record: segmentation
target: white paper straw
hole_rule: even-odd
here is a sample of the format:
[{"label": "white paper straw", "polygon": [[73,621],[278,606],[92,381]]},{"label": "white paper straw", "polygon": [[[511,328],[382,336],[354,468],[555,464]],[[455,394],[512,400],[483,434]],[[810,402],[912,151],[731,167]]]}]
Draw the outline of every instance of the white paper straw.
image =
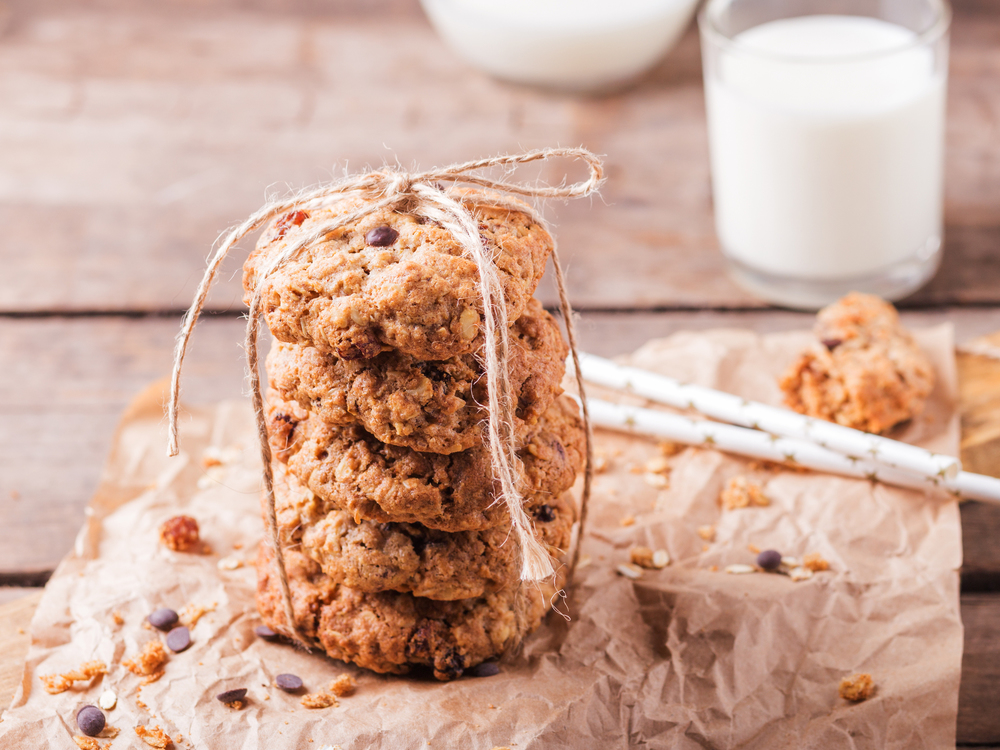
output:
[{"label": "white paper straw", "polygon": [[779,436],[756,430],[639,407],[617,404],[589,397],[588,405],[593,425],[652,436],[676,442],[719,450],[776,462],[786,462],[810,469],[921,490],[944,490],[958,497],[1000,503],[1000,479],[961,471],[952,479],[922,476],[860,458],[853,458],[804,440]]},{"label": "white paper straw", "polygon": [[624,391],[680,409],[692,409],[712,418],[777,435],[811,442],[854,459],[867,461],[910,472],[932,479],[954,479],[962,469],[958,458],[930,452],[926,449],[803,415],[789,410],[746,400],[737,396],[701,386],[685,384],[671,378],[636,368],[623,366],[598,356],[580,353],[580,364],[584,379],[596,384]]}]

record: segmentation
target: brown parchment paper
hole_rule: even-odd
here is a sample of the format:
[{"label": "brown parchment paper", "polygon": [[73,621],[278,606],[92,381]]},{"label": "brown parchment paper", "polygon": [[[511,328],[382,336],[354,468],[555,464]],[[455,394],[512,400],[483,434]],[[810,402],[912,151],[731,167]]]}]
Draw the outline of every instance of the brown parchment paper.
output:
[{"label": "brown parchment paper", "polygon": [[[657,489],[645,480],[640,468],[659,452],[654,442],[600,431],[597,446],[610,465],[596,479],[582,566],[567,605],[571,622],[555,614],[494,677],[442,683],[427,679],[381,676],[255,638],[254,568],[219,569],[220,558],[250,562],[263,531],[258,508],[259,475],[249,405],[236,401],[185,414],[181,457],[166,459],[161,385],[142,394],[125,414],[85,528],[51,580],[35,616],[23,684],[0,726],[1,748],[72,748],[75,710],[110,686],[120,696],[107,721],[121,733],[103,747],[140,748],[134,725],[160,725],[183,748],[434,748],[954,748],[963,631],[957,603],[961,540],[957,505],[948,499],[856,480],[753,466],[746,460],[708,450],[688,449],[673,458],[669,487]],[[770,403],[781,402],[775,379],[809,338],[803,333],[764,336],[733,330],[678,335],[648,344],[629,358],[633,364]],[[934,362],[939,379],[927,411],[899,437],[955,455],[959,436],[951,329],[947,326],[917,333]],[[189,604],[215,607],[192,628],[193,647],[170,658],[163,678],[137,692],[140,679],[120,665],[157,633],[143,627],[144,616],[159,605],[181,610]],[[772,574],[731,575],[710,569],[754,560],[748,544],[798,556],[817,551],[833,568],[801,583]],[[357,675],[358,691],[335,708],[309,710],[271,685],[279,672],[297,673],[313,691],[344,671]],[[197,517],[212,554],[174,554],[157,544],[158,524],[181,511]],[[110,664],[109,676],[54,697],[43,692],[38,675],[63,671],[95,658]],[[771,506],[723,511],[716,500],[726,480],[740,473],[762,482]],[[673,564],[633,582],[614,573],[633,544],[668,549]],[[872,673],[878,686],[874,698],[854,706],[837,697],[840,678],[859,671]],[[250,702],[241,712],[224,707],[214,695],[246,686]],[[716,526],[715,541],[706,543],[695,531],[702,525]],[[206,470],[205,451],[225,461]]]}]

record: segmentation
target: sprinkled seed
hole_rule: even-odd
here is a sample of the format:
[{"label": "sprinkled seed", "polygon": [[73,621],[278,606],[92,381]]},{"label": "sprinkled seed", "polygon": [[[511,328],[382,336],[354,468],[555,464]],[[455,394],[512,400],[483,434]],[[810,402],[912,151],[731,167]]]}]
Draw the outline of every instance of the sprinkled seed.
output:
[{"label": "sprinkled seed", "polygon": [[288,673],[277,675],[275,679],[276,686],[286,692],[294,692],[300,690],[303,686],[303,681],[296,675]]},{"label": "sprinkled seed", "polygon": [[257,637],[269,641],[276,641],[281,638],[280,634],[274,631],[266,625],[260,625],[255,628],[254,632]]},{"label": "sprinkled seed", "polygon": [[772,549],[768,549],[759,553],[757,557],[757,565],[761,568],[768,571],[775,571],[781,566],[782,558],[780,552]]},{"label": "sprinkled seed", "polygon": [[398,238],[399,235],[397,231],[387,225],[382,225],[368,231],[365,236],[365,243],[370,246],[379,247],[384,247],[392,245]]},{"label": "sprinkled seed", "polygon": [[619,564],[617,567],[617,572],[624,577],[634,580],[641,578],[643,573],[642,568],[636,565],[630,564]]},{"label": "sprinkled seed", "polygon": [[152,626],[162,631],[168,631],[176,625],[179,619],[177,612],[168,608],[159,608],[150,614],[147,619]]},{"label": "sprinkled seed", "polygon": [[756,572],[755,566],[743,564],[733,564],[725,567],[725,572],[729,574],[747,574]]},{"label": "sprinkled seed", "polygon": [[500,673],[500,667],[494,662],[483,662],[468,670],[467,673],[474,677],[485,677],[494,676]]},{"label": "sprinkled seed", "polygon": [[92,737],[99,735],[104,728],[106,723],[104,715],[96,706],[90,705],[86,705],[79,709],[76,715],[76,722],[81,732],[86,735]]},{"label": "sprinkled seed", "polygon": [[166,644],[170,650],[176,653],[180,653],[190,647],[191,643],[190,633],[187,627],[180,626],[172,629],[168,634],[166,638]]},{"label": "sprinkled seed", "polygon": [[101,695],[98,701],[99,707],[105,710],[111,710],[115,708],[117,701],[117,696],[112,690],[106,690]]},{"label": "sprinkled seed", "polygon": [[242,702],[245,698],[247,693],[247,688],[241,688],[239,689],[232,689],[219,694],[216,696],[219,701],[227,705],[231,705]]},{"label": "sprinkled seed", "polygon": [[810,579],[813,575],[813,571],[808,568],[802,567],[796,567],[789,571],[790,578],[794,581],[800,581]]}]

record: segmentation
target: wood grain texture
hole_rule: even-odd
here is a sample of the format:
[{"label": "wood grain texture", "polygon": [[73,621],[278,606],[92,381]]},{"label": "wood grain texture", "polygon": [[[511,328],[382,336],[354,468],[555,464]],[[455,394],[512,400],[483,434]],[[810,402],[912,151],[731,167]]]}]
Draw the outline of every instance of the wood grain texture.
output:
[{"label": "wood grain texture", "polygon": [[21,589],[21,595],[0,605],[0,717],[9,704],[22,679],[24,664],[30,641],[29,625],[42,594],[41,589]]},{"label": "wood grain texture", "polygon": [[[194,290],[203,259],[217,234],[259,207],[268,189],[278,192],[328,179],[346,165],[353,169],[394,160],[426,167],[500,152],[554,145],[584,145],[606,156],[609,179],[601,199],[550,206],[567,262],[570,287],[577,304],[592,309],[762,306],[727,280],[714,238],[698,39],[693,29],[655,71],[631,90],[600,97],[570,97],[500,83],[470,68],[442,45],[413,2],[383,2],[384,14],[358,3],[172,0],[161,7],[125,0],[83,3],[21,0],[0,43],[0,129],[6,146],[0,153],[0,262],[14,271],[0,277],[0,310],[159,310],[184,308]],[[956,3],[949,103],[946,261],[938,278],[910,301],[919,305],[1000,301],[1000,130],[1000,13],[993,4]],[[239,297],[235,260],[211,300],[216,309],[231,308]]]}]

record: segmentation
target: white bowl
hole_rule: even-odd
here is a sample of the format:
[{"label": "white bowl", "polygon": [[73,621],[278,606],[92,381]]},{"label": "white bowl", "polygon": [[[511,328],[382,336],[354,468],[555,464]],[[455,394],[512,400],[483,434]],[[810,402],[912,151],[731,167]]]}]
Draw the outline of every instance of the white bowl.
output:
[{"label": "white bowl", "polygon": [[676,42],[690,21],[699,0],[421,0],[424,9],[439,34],[462,58],[496,77],[520,83],[577,91],[613,88],[634,79],[654,66]]}]

